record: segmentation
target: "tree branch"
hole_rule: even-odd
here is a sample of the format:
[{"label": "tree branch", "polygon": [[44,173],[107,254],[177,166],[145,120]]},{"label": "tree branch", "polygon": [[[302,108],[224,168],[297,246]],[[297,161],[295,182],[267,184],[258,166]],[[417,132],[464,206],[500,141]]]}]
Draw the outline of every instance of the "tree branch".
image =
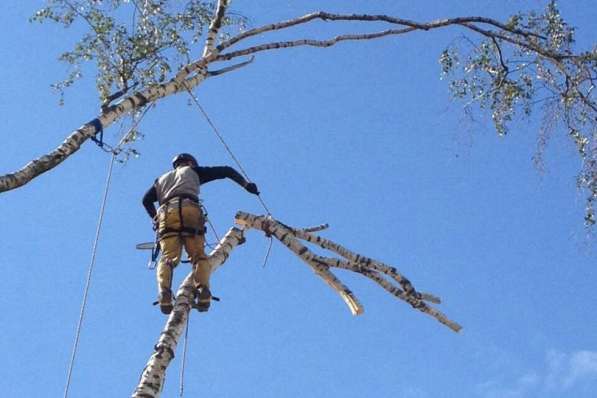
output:
[{"label": "tree branch", "polygon": [[320,11],[289,20],[277,23],[266,25],[246,31],[220,44],[217,48],[219,52],[243,40],[263,33],[285,29],[310,22],[317,19],[325,21],[343,21],[384,22],[413,28],[419,30],[428,30],[451,25],[467,23],[481,23],[491,25],[509,32],[527,37],[546,38],[531,32],[509,27],[493,19],[481,17],[466,17],[438,20],[426,23],[421,23],[409,20],[382,15],[353,14],[349,15],[336,14]]},{"label": "tree branch", "polygon": [[60,164],[67,158],[79,150],[82,144],[123,116],[131,112],[159,99],[185,89],[184,84],[191,88],[199,84],[206,78],[206,74],[198,74],[180,84],[173,79],[166,83],[150,87],[142,91],[137,92],[127,97],[118,104],[107,107],[98,117],[84,124],[72,133],[53,151],[30,162],[15,172],[0,176],[0,193],[20,187],[27,183],[36,177],[52,169]]},{"label": "tree branch", "polygon": [[[340,295],[354,315],[359,315],[364,311],[354,294],[337,278],[329,271],[331,267],[339,268],[359,273],[374,281],[394,296],[405,301],[414,308],[433,317],[452,330],[457,332],[461,330],[461,326],[447,318],[444,314],[428,305],[425,301],[432,303],[440,303],[440,299],[432,294],[417,292],[409,280],[400,274],[395,268],[353,252],[336,243],[313,234],[303,229],[296,229],[288,226],[270,217],[257,216],[239,211],[235,217],[236,223],[246,228],[253,228],[261,230],[268,236],[274,236],[312,268],[315,273],[319,276]],[[314,253],[301,243],[299,239],[305,240],[344,257],[346,260],[321,256]],[[384,279],[380,273],[386,274],[399,283],[400,287],[394,285],[388,280]]]},{"label": "tree branch", "polygon": [[251,47],[245,49],[218,55],[216,58],[217,61],[226,61],[241,56],[250,55],[259,52],[277,49],[303,46],[324,47],[329,47],[343,41],[347,41],[370,40],[392,35],[397,35],[407,33],[417,29],[409,27],[408,28],[398,29],[394,29],[371,33],[365,34],[350,34],[337,36],[331,39],[325,40],[301,39],[301,40],[277,42],[269,43]]},{"label": "tree branch", "polygon": [[[349,15],[336,14],[320,11],[289,20],[252,29],[223,42],[216,46],[216,40],[230,0],[219,0],[206,39],[203,56],[180,69],[170,81],[141,90],[129,96],[116,105],[105,108],[100,115],[71,133],[60,146],[49,153],[30,162],[15,172],[0,176],[0,193],[22,186],[41,174],[55,167],[79,149],[84,142],[112,124],[116,120],[146,104],[187,88],[192,88],[201,83],[205,78],[229,72],[249,64],[243,63],[212,72],[207,71],[208,66],[213,62],[226,60],[270,50],[302,46],[328,47],[344,41],[368,40],[420,30],[427,31],[455,25],[460,26],[494,40],[494,44],[500,40],[527,50],[552,62],[562,74],[569,77],[563,60],[574,62],[584,62],[595,58],[594,53],[585,53],[581,55],[559,54],[537,44],[537,40],[546,41],[545,37],[535,33],[511,27],[493,19],[481,17],[463,17],[437,20],[424,23],[382,15],[353,14]],[[315,20],[332,21],[384,22],[401,27],[377,32],[357,34],[343,34],[327,40],[304,39],[266,43],[222,54],[220,52],[250,37],[307,23]],[[597,112],[597,105],[579,90],[578,98],[588,107]],[[506,65],[498,43],[498,49],[502,66]],[[482,28],[481,26],[494,27],[495,31]]]},{"label": "tree branch", "polygon": [[222,23],[227,8],[229,4],[229,0],[218,0],[217,6],[213,17],[211,21],[206,40],[202,56],[205,57],[214,51],[216,38]]},{"label": "tree branch", "polygon": [[224,74],[241,68],[248,65],[254,61],[254,57],[250,57],[250,59],[244,62],[240,63],[214,71],[207,71],[207,75],[211,77],[212,76],[216,76]]}]

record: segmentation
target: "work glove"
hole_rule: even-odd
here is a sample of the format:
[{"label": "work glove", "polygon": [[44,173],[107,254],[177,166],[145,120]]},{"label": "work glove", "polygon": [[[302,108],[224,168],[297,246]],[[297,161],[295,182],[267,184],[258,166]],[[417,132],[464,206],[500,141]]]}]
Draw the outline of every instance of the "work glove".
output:
[{"label": "work glove", "polygon": [[250,193],[257,195],[261,194],[260,193],[256,184],[252,182],[250,182],[245,185],[245,189]]}]

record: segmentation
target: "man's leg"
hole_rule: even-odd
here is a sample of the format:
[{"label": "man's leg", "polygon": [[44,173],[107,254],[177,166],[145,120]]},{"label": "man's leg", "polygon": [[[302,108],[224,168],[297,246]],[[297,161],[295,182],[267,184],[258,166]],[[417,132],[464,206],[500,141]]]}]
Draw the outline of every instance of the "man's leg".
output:
[{"label": "man's leg", "polygon": [[193,265],[193,277],[195,285],[198,289],[198,304],[197,309],[200,311],[206,311],[209,307],[211,299],[211,293],[209,289],[210,281],[211,268],[206,255],[204,247],[205,241],[205,236],[202,234],[184,238],[185,248],[190,258]]},{"label": "man's leg", "polygon": [[158,300],[161,311],[166,314],[169,314],[173,308],[171,287],[172,283],[173,270],[180,261],[181,252],[182,248],[180,236],[172,236],[160,240],[160,243],[162,254],[158,263],[156,273],[159,293]]}]

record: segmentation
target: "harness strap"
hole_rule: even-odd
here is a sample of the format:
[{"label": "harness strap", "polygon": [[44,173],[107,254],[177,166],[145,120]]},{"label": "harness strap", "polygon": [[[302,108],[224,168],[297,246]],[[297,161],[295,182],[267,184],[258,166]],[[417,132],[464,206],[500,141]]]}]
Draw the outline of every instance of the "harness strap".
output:
[{"label": "harness strap", "polygon": [[162,238],[167,234],[175,233],[177,234],[186,233],[194,235],[204,235],[207,231],[206,227],[195,229],[197,228],[186,227],[184,227],[179,229],[173,228],[166,228],[159,232],[160,238]]},{"label": "harness strap", "polygon": [[[184,200],[188,200],[199,206],[199,211],[203,214],[202,207],[197,197],[193,195],[182,195],[178,195],[170,198],[161,205],[158,211],[167,212],[169,207],[173,207],[176,203],[178,211],[181,228],[175,228],[167,227],[161,230],[158,230],[158,238],[160,239],[165,237],[169,234],[174,234],[182,237],[183,234],[198,235],[204,235],[207,231],[207,230],[204,224],[202,228],[194,228],[185,226],[182,209]],[[177,203],[173,202],[177,199]]]}]

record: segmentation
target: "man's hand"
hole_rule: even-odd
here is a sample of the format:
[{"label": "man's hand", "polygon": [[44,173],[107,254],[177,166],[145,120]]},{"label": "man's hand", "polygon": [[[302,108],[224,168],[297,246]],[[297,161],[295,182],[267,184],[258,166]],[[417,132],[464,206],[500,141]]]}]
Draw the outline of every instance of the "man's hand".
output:
[{"label": "man's hand", "polygon": [[245,185],[245,189],[250,193],[257,195],[261,194],[260,193],[256,184],[252,182],[250,182]]}]

